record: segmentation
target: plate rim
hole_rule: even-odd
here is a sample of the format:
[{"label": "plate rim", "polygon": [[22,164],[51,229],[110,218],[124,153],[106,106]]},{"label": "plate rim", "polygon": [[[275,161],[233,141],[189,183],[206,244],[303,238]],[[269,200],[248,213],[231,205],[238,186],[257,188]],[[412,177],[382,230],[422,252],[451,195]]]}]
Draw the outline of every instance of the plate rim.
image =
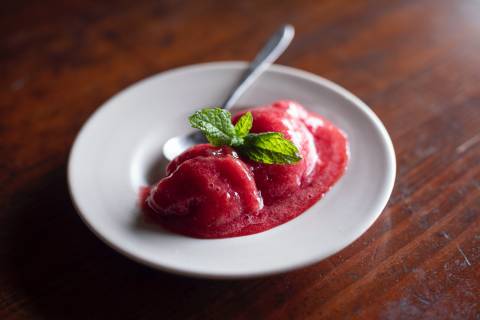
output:
[{"label": "plate rim", "polygon": [[370,219],[365,219],[361,225],[352,232],[346,244],[341,246],[322,257],[313,256],[300,263],[282,267],[273,266],[268,269],[255,272],[231,273],[208,272],[187,267],[183,268],[173,267],[157,263],[136,255],[124,249],[113,241],[102,234],[83,212],[74,191],[73,180],[74,171],[73,160],[78,151],[79,142],[84,133],[100,114],[115,106],[111,102],[119,96],[155,78],[205,69],[239,69],[246,68],[248,63],[244,61],[216,61],[182,66],[156,73],[133,83],[122,89],[99,105],[83,124],[72,143],[67,162],[67,181],[69,194],[76,212],[87,227],[92,232],[109,247],[130,259],[134,261],[158,270],[180,275],[198,278],[219,279],[238,279],[251,278],[284,273],[290,271],[308,266],[321,261],[343,250],[354,242],[369,229],[382,213],[386,206],[393,190],[396,176],[396,158],[392,141],[383,123],[369,106],[348,90],[336,83],[314,73],[296,68],[278,64],[272,64],[267,71],[305,79],[318,85],[326,87],[354,104],[365,114],[377,130],[386,150],[388,170],[386,182],[381,195],[375,203],[375,214],[371,215]]}]

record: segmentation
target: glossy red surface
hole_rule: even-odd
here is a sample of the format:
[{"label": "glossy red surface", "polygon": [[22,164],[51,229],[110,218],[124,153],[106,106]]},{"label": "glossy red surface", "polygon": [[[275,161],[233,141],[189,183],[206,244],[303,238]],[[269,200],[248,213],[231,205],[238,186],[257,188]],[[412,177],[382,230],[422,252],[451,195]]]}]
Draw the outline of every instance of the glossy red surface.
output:
[{"label": "glossy red surface", "polygon": [[[230,148],[217,148],[207,144],[197,145],[186,151],[171,162],[167,168],[167,177],[163,178],[153,187],[145,201],[144,211],[148,218],[157,222],[169,229],[187,235],[203,238],[217,238],[247,235],[267,230],[290,220],[302,213],[322,197],[344,173],[348,159],[348,146],[346,136],[327,120],[316,114],[307,112],[305,108],[292,101],[278,101],[271,105],[250,109],[254,118],[252,132],[256,133],[272,131],[279,132],[298,146],[302,159],[298,163],[290,165],[268,165],[241,158]],[[235,122],[241,114],[234,116]]]}]

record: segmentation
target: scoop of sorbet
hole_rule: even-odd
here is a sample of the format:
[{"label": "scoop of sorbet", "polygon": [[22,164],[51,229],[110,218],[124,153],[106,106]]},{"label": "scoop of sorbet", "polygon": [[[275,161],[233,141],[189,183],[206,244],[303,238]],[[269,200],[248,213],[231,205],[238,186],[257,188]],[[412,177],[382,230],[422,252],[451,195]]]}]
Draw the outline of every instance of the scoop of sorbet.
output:
[{"label": "scoop of sorbet", "polygon": [[[245,157],[239,158],[236,152],[228,147],[216,147],[206,144],[194,146],[175,158],[167,167],[167,176],[150,189],[145,202],[147,205],[145,213],[168,229],[191,236],[203,238],[218,238],[251,234],[267,230],[292,219],[303,212],[321,198],[344,173],[348,159],[348,143],[344,133],[327,120],[319,115],[309,112],[297,103],[290,101],[278,101],[271,105],[250,109],[253,117],[252,133],[271,132],[279,132],[296,145],[302,157],[298,163],[292,164],[271,165],[252,161]],[[239,113],[231,120],[235,123],[243,113]]]},{"label": "scoop of sorbet", "polygon": [[155,185],[146,201],[151,209],[164,218],[170,217],[175,221],[173,229],[184,228],[189,231],[193,230],[200,235],[207,230],[209,234],[217,228],[225,229],[229,224],[243,215],[253,215],[263,207],[263,203],[249,169],[238,157],[234,151],[229,148],[218,148],[203,143],[188,150],[171,162],[167,168],[168,176]]}]

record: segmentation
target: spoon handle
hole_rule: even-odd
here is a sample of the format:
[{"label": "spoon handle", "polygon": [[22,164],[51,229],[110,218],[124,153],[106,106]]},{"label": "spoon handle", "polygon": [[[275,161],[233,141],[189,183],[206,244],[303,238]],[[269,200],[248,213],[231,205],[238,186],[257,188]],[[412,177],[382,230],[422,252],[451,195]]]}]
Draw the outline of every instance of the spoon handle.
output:
[{"label": "spoon handle", "polygon": [[294,26],[287,24],[285,24],[271,37],[245,71],[237,85],[223,104],[223,108],[228,110],[236,103],[238,99],[259,76],[264,71],[283,53],[293,39],[294,33]]}]

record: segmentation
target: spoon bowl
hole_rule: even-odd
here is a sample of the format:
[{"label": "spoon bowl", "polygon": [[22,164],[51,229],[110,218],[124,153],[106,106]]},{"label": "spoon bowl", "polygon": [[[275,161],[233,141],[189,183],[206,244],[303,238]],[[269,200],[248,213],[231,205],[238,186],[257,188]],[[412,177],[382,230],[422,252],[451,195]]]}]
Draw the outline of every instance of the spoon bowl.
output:
[{"label": "spoon bowl", "polygon": [[204,143],[208,142],[204,136],[199,132],[192,132],[186,135],[175,136],[167,140],[163,147],[163,153],[166,159],[170,160],[170,161],[186,150],[193,146],[197,144]]}]

